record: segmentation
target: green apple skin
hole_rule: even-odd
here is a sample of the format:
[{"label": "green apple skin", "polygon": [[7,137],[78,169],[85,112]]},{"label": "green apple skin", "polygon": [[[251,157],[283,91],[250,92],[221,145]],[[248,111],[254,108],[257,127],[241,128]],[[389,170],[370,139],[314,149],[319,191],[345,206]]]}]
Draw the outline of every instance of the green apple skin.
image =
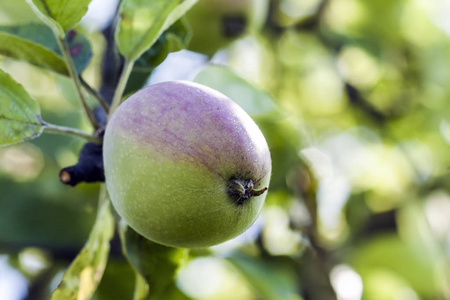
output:
[{"label": "green apple skin", "polygon": [[200,0],[187,12],[186,16],[192,30],[192,37],[188,49],[197,52],[211,56],[220,49],[223,48],[252,30],[259,30],[263,23],[267,14],[268,4],[268,0]]},{"label": "green apple skin", "polygon": [[[187,248],[207,247],[224,242],[244,232],[256,219],[262,207],[267,193],[262,193],[269,185],[271,170],[271,161],[269,149],[264,137],[254,121],[234,102],[222,94],[205,86],[185,81],[173,81],[151,85],[137,92],[120,105],[113,115],[106,128],[103,149],[106,184],[113,204],[120,216],[137,232],[150,240],[167,246]],[[242,197],[233,193],[236,181],[245,182],[253,181],[254,190],[260,190],[261,195],[250,197],[244,201]]]}]

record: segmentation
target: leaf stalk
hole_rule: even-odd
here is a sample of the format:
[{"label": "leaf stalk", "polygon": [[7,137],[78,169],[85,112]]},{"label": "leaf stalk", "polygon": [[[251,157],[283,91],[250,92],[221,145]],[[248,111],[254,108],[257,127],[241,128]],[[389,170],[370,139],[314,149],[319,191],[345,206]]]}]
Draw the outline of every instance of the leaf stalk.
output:
[{"label": "leaf stalk", "polygon": [[83,138],[91,142],[102,144],[102,139],[96,136],[92,135],[89,134],[81,130],[76,129],[74,128],[56,125],[48,123],[43,123],[44,132],[55,134],[74,136],[78,137]]}]

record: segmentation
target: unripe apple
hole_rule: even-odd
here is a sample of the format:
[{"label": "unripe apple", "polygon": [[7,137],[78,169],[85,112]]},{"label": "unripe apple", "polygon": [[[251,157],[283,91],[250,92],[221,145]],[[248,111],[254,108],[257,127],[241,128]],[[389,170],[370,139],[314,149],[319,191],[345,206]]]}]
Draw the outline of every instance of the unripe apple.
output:
[{"label": "unripe apple", "polygon": [[151,85],[137,92],[120,105],[113,115],[106,128],[103,147],[106,184],[113,204],[120,216],[138,233],[155,242],[174,247],[207,247],[229,240],[246,230],[256,219],[263,205],[271,174],[271,157],[266,140],[253,120],[234,102],[222,94],[210,88],[194,83],[183,81],[173,81]]},{"label": "unripe apple", "polygon": [[262,25],[267,14],[268,4],[268,0],[200,0],[187,12],[186,16],[192,30],[192,39],[187,49],[209,55],[213,55],[219,49],[225,47],[251,30],[258,30]]}]

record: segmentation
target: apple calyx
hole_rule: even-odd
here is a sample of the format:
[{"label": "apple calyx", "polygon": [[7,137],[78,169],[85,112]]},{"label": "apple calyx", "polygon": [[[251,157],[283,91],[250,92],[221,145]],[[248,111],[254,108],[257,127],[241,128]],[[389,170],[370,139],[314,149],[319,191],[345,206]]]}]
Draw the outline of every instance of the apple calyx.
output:
[{"label": "apple calyx", "polygon": [[246,180],[230,179],[229,184],[227,191],[229,195],[232,199],[236,199],[235,204],[239,205],[243,205],[245,201],[246,201],[253,197],[262,195],[268,188],[266,187],[258,190],[254,189],[254,184],[252,180]]}]

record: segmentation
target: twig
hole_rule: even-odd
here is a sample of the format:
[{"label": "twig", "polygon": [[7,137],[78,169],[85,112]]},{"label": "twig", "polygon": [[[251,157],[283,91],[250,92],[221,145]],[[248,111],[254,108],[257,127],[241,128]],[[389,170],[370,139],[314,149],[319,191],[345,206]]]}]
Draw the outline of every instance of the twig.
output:
[{"label": "twig", "polygon": [[95,130],[99,129],[99,126],[95,119],[94,115],[87,103],[81,87],[81,83],[70,55],[69,48],[65,38],[57,36],[57,40],[59,45],[62,51],[68,70],[73,81],[80,101],[82,105],[84,111]]},{"label": "twig", "polygon": [[83,87],[92,95],[96,98],[98,102],[107,114],[109,111],[110,106],[109,105],[102,96],[99,92],[94,89],[80,76],[80,81]]}]

